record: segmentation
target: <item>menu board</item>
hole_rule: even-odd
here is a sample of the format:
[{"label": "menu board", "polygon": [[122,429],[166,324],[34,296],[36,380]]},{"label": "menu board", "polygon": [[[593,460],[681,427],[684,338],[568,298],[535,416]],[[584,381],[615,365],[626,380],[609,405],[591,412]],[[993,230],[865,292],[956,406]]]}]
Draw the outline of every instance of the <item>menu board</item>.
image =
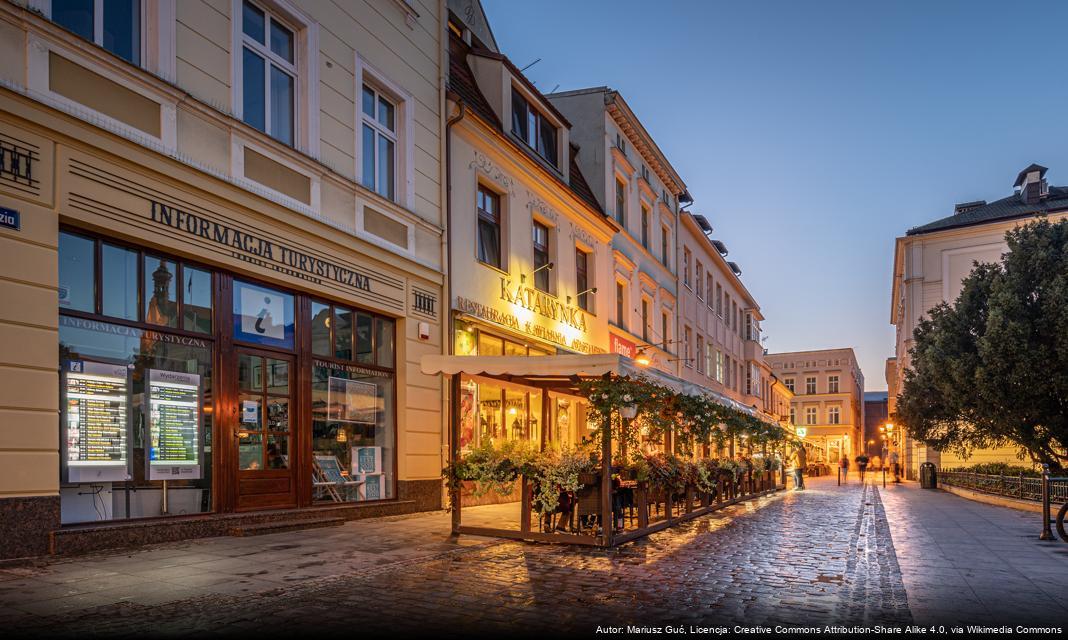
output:
[{"label": "menu board", "polygon": [[86,361],[73,361],[68,364],[64,383],[67,482],[120,481],[128,479],[128,436],[129,374],[126,366]]},{"label": "menu board", "polygon": [[148,436],[147,475],[149,480],[188,480],[201,478],[200,451],[200,375],[160,370],[148,370],[146,395],[148,415]]}]

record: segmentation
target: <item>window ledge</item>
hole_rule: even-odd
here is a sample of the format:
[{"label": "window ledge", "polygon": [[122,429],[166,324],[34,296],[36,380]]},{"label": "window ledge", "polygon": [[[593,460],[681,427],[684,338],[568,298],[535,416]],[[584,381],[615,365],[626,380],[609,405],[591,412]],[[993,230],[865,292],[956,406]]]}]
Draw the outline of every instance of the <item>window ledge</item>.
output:
[{"label": "window ledge", "polygon": [[409,29],[414,29],[416,22],[420,16],[420,15],[408,1],[404,0],[393,0],[394,4],[398,6],[405,15],[405,22]]}]

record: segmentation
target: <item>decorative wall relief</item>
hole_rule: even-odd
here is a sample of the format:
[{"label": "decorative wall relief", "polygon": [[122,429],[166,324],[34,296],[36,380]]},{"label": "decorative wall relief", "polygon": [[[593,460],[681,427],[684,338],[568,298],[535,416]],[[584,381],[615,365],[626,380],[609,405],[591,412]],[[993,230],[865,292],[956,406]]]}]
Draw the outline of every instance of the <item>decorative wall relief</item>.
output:
[{"label": "decorative wall relief", "polygon": [[474,160],[469,164],[469,168],[474,169],[490,178],[492,180],[512,193],[515,181],[509,176],[493,164],[493,162],[484,154],[476,150],[474,152]]},{"label": "decorative wall relief", "polygon": [[533,194],[528,189],[527,193],[528,199],[528,207],[532,213],[536,212],[540,213],[543,217],[551,221],[554,225],[558,223],[558,213],[550,207],[544,200]]}]

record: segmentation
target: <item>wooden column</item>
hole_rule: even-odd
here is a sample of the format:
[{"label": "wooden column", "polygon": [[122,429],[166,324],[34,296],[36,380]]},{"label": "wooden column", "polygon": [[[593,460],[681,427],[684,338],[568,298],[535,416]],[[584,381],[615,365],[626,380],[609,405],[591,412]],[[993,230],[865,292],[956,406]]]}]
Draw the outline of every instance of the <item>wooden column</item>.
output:
[{"label": "wooden column", "polygon": [[526,476],[522,476],[520,485],[521,491],[521,531],[524,533],[529,533],[531,529],[531,488]]},{"label": "wooden column", "polygon": [[614,520],[612,511],[611,478],[611,412],[604,419],[602,438],[602,466],[601,489],[601,508],[602,542],[603,546],[611,546],[613,534]]},{"label": "wooden column", "polygon": [[[449,425],[449,434],[450,464],[460,459],[460,445],[459,440],[460,418],[461,374],[457,373],[451,376],[450,380]],[[451,515],[451,526],[453,535],[458,535],[461,522],[461,492],[459,486],[450,489],[450,499],[452,508]]]}]

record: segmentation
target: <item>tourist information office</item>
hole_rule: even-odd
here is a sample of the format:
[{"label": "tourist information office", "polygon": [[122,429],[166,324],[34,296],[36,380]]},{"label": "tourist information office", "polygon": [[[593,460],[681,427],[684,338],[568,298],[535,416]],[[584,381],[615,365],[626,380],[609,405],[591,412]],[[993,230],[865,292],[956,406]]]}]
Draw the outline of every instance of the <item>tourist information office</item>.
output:
[{"label": "tourist information office", "polygon": [[[58,497],[18,498],[27,506],[14,529],[35,540],[58,533],[59,544],[87,526],[158,517],[157,534],[136,541],[226,533],[219,521],[160,533],[165,524],[195,515],[295,509],[324,505],[376,514],[435,508],[440,502],[440,480],[408,480],[400,466],[405,428],[398,412],[398,375],[404,380],[404,356],[408,348],[434,349],[432,337],[440,334],[435,307],[441,288],[354,250],[358,243],[336,240],[341,233],[309,217],[137,149],[134,162],[61,144],[43,134],[4,123],[5,140],[17,139],[31,170],[5,176],[5,192],[19,179],[34,190],[29,202],[0,194],[5,210],[19,210],[22,223],[0,238],[12,255],[28,255],[22,245],[53,246],[51,267],[36,275],[53,296],[17,295],[8,300],[26,325],[52,316],[58,336],[58,376],[33,378],[50,367],[25,368],[23,386],[47,386],[58,400],[58,465],[50,467],[58,478]],[[432,406],[431,422],[420,427],[440,430],[440,410]],[[86,546],[110,546],[116,542],[97,539]],[[41,551],[39,544],[29,544],[23,555]]]}]

